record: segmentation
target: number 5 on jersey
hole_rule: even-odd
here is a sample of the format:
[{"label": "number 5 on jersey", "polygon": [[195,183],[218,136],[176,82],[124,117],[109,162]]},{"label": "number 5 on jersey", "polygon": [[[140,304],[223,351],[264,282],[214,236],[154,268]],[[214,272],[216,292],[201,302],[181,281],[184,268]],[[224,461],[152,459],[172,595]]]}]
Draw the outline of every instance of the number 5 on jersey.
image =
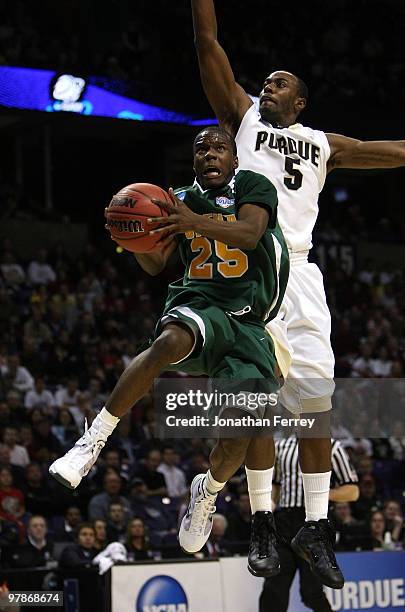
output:
[{"label": "number 5 on jersey", "polygon": [[[234,278],[241,277],[248,269],[248,258],[246,254],[239,249],[230,247],[219,241],[214,241],[216,255],[221,261],[217,262],[217,270],[224,278]],[[212,244],[206,237],[200,236],[194,238],[191,242],[190,247],[192,251],[198,253],[191,262],[188,275],[190,279],[194,280],[203,279],[213,279],[213,274],[214,264],[208,261],[212,254]]]},{"label": "number 5 on jersey", "polygon": [[287,157],[285,159],[285,171],[289,176],[284,177],[284,183],[289,190],[298,190],[302,185],[303,175],[301,171],[294,167],[294,165],[300,165],[300,160]]}]

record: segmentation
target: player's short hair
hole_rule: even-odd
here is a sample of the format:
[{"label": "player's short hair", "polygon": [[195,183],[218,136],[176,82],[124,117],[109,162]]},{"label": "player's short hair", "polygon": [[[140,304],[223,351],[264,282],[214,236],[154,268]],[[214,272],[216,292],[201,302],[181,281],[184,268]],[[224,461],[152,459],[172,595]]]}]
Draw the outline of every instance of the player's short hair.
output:
[{"label": "player's short hair", "polygon": [[194,149],[196,141],[201,134],[205,132],[210,131],[220,134],[228,140],[232,147],[233,154],[236,156],[237,154],[237,147],[235,139],[227,130],[218,125],[210,125],[199,131],[194,140],[193,147]]}]

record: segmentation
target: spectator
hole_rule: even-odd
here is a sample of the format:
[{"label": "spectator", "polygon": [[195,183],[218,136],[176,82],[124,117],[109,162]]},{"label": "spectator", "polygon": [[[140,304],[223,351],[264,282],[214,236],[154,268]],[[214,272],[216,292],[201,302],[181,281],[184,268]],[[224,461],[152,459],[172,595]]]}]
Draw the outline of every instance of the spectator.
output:
[{"label": "spectator", "polygon": [[186,480],[183,471],[176,466],[176,455],[174,447],[170,445],[164,445],[162,453],[162,463],[158,466],[157,471],[162,474],[163,474],[167,488],[168,495],[172,498],[178,498],[182,497],[187,493],[188,489],[186,485]]},{"label": "spectator", "polygon": [[44,321],[44,315],[38,304],[33,304],[31,308],[31,316],[25,323],[23,328],[25,341],[23,354],[25,362],[28,355],[32,349],[32,343],[35,342],[35,346],[51,342],[52,338],[52,335],[48,325]]},{"label": "spectator", "polygon": [[176,517],[175,513],[171,512],[168,504],[163,504],[162,499],[157,496],[150,496],[146,485],[140,478],[135,478],[131,485],[131,507],[134,515],[142,519],[147,526],[149,531],[151,542],[154,546],[160,546],[164,538],[168,536],[177,534]]},{"label": "spectator", "polygon": [[12,472],[9,468],[3,466],[0,469],[0,516],[5,519],[16,522],[24,516],[25,508],[25,503],[23,491],[14,487]]},{"label": "spectator", "polygon": [[147,533],[147,529],[143,521],[139,518],[135,518],[130,520],[127,527],[126,540],[125,544],[128,556],[128,561],[145,561],[153,557],[152,552],[149,547],[149,539]]},{"label": "spectator", "polygon": [[384,504],[384,510],[383,510],[385,521],[386,529],[390,532],[392,541],[401,543],[404,541],[405,535],[404,519],[402,514],[401,509],[400,503],[396,500],[392,499],[387,499]]},{"label": "spectator", "polygon": [[47,523],[44,517],[37,515],[29,517],[27,528],[27,542],[16,549],[14,552],[10,563],[12,567],[19,568],[42,567],[53,567],[53,543],[48,539],[47,528]]},{"label": "spectator", "polygon": [[72,415],[69,409],[65,408],[60,408],[58,411],[55,423],[52,427],[51,430],[62,446],[64,450],[68,450],[75,442],[79,438],[79,433]]},{"label": "spectator", "polygon": [[29,424],[24,424],[20,426],[20,430],[19,432],[21,445],[26,449],[31,461],[32,457],[32,450],[33,440],[32,429]]},{"label": "spectator", "polygon": [[9,469],[12,475],[13,482],[16,483],[17,488],[20,488],[20,484],[24,481],[24,469],[19,466],[12,465],[10,461],[10,451],[9,447],[4,444],[0,444],[0,467],[5,467]]},{"label": "spectator", "polygon": [[391,447],[393,455],[395,459],[400,461],[405,454],[405,435],[404,426],[401,420],[397,419],[393,424],[392,429],[392,434],[389,438],[389,443]]},{"label": "spectator", "polygon": [[10,454],[10,464],[22,467],[26,467],[30,462],[29,456],[26,448],[16,443],[18,439],[17,429],[13,427],[6,427],[3,433],[3,443],[9,448]]},{"label": "spectator", "polygon": [[109,509],[109,518],[107,524],[107,538],[109,542],[124,542],[127,529],[128,518],[126,516],[122,504],[118,502],[111,502]]},{"label": "spectator", "polygon": [[78,388],[78,378],[70,378],[67,383],[67,386],[60,389],[55,393],[55,397],[56,405],[60,407],[68,407],[77,406],[78,399],[80,395],[80,392]]},{"label": "spectator", "polygon": [[17,262],[14,256],[10,253],[6,253],[2,258],[1,271],[4,279],[7,286],[13,289],[18,290],[21,285],[25,282],[25,273],[22,267]]},{"label": "spectator", "polygon": [[31,284],[35,286],[42,285],[47,285],[56,281],[56,276],[55,272],[51,266],[47,262],[47,251],[44,249],[39,249],[37,253],[36,258],[32,260],[29,264],[28,269],[28,279]]},{"label": "spectator", "polygon": [[40,465],[37,463],[31,463],[26,467],[25,474],[26,485],[24,487],[24,492],[26,508],[29,513],[37,515],[42,515],[48,518],[52,518],[54,510],[54,505],[52,501],[52,492],[45,480]]},{"label": "spectator", "polygon": [[92,568],[92,561],[98,553],[97,549],[95,547],[95,531],[93,525],[90,523],[83,523],[78,527],[77,536],[77,540],[75,544],[68,545],[62,552],[59,563],[60,567],[65,569],[70,568]]},{"label": "spectator", "polygon": [[19,540],[19,531],[18,527],[14,522],[5,520],[0,515],[0,548],[3,552],[3,558],[4,556],[4,549],[10,546],[14,546],[18,544]]},{"label": "spectator", "polygon": [[228,518],[228,524],[225,536],[226,541],[229,541],[239,543],[244,543],[243,552],[246,552],[246,545],[249,546],[251,525],[251,512],[249,496],[247,493],[241,493],[236,503],[236,511],[231,514]]},{"label": "spectator", "polygon": [[89,424],[91,423],[95,417],[95,413],[92,409],[90,400],[87,393],[79,393],[77,398],[77,402],[75,406],[70,406],[69,410],[72,415],[74,419],[75,424],[79,431],[83,431],[86,418]]},{"label": "spectator", "polygon": [[114,448],[107,448],[103,456],[104,466],[100,466],[99,470],[99,474],[97,474],[97,480],[102,480],[106,471],[107,471],[111,468],[117,472],[126,483],[129,478],[129,467],[127,463],[122,463],[120,451]]},{"label": "spectator", "polygon": [[166,482],[163,474],[162,474],[156,470],[161,463],[161,454],[159,450],[153,449],[148,452],[147,458],[144,462],[143,466],[137,471],[136,476],[144,481],[147,488],[147,495],[152,496],[164,496],[168,494]]},{"label": "spectator", "polygon": [[378,550],[386,548],[386,538],[385,536],[387,532],[383,513],[380,511],[375,511],[371,514],[369,523],[370,533],[370,548],[373,550]]},{"label": "spectator", "polygon": [[135,445],[134,440],[132,435],[131,418],[130,414],[126,414],[120,421],[117,427],[117,434],[118,438],[117,442],[122,453],[125,453],[125,457],[129,465],[134,466],[136,462],[136,456]]},{"label": "spectator", "polygon": [[360,549],[364,546],[364,539],[366,536],[366,528],[364,522],[355,519],[352,514],[350,503],[346,502],[336,502],[334,506],[333,512],[336,529],[336,549],[339,550],[344,551]]},{"label": "spectator", "polygon": [[107,534],[107,525],[105,521],[100,519],[98,519],[93,522],[95,533],[95,548],[99,551],[104,550],[108,543]]},{"label": "spectator", "polygon": [[56,530],[54,538],[56,542],[71,542],[75,541],[76,537],[76,532],[79,526],[82,522],[82,517],[80,509],[76,506],[69,506],[66,510],[63,521],[63,524]]},{"label": "spectator", "polygon": [[40,377],[35,379],[34,388],[27,392],[24,402],[25,407],[29,410],[35,408],[39,408],[45,415],[53,417],[55,401],[51,392],[45,388],[45,383],[44,378]]},{"label": "spectator", "polygon": [[10,355],[7,360],[7,366],[1,366],[1,372],[9,389],[13,389],[23,394],[33,388],[34,384],[34,379],[26,367],[20,365],[19,357],[16,355]]},{"label": "spectator", "polygon": [[7,392],[6,400],[7,404],[10,410],[11,416],[11,420],[15,422],[19,422],[24,419],[25,414],[25,410],[23,406],[21,393],[15,390],[11,390]]},{"label": "spectator", "polygon": [[101,410],[105,404],[107,398],[106,394],[102,392],[101,387],[101,381],[97,378],[94,377],[90,379],[88,387],[88,396],[91,403],[91,408],[97,412]]},{"label": "spectator", "polygon": [[125,513],[126,517],[130,517],[131,513],[130,505],[127,499],[120,494],[122,486],[122,479],[115,471],[110,469],[103,478],[104,490],[92,498],[89,505],[88,512],[89,519],[93,521],[99,519],[107,521],[109,516],[109,509],[110,505],[113,501],[121,503]]},{"label": "spectator", "polygon": [[58,440],[51,430],[51,421],[48,419],[42,418],[36,422],[34,426],[33,447],[33,456],[38,461],[50,462],[51,461],[61,454],[62,449]]},{"label": "spectator", "polygon": [[361,355],[355,359],[352,365],[352,371],[351,376],[365,378],[373,376],[373,370],[372,347],[368,344],[363,344],[360,350]]}]

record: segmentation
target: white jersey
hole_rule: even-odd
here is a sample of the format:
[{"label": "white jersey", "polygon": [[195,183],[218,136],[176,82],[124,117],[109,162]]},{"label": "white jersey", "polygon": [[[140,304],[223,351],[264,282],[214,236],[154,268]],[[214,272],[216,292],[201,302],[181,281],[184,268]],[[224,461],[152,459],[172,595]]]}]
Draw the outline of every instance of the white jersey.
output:
[{"label": "white jersey", "polygon": [[244,116],[236,136],[240,169],[247,169],[264,175],[275,185],[278,195],[278,219],[290,251],[295,252],[309,251],[312,246],[312,233],[318,214],[318,197],[326,179],[326,167],[330,154],[330,147],[324,132],[311,129],[298,123],[285,128],[275,128],[261,118],[255,106],[253,104]]}]

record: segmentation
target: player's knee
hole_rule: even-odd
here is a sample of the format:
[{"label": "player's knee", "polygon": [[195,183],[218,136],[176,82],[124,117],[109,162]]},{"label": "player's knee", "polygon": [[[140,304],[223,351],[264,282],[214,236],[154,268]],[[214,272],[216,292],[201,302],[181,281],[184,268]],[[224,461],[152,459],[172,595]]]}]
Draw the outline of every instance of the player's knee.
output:
[{"label": "player's knee", "polygon": [[191,351],[194,341],[191,331],[185,329],[179,326],[171,325],[164,328],[161,334],[156,338],[151,347],[151,358],[165,365],[179,361],[187,355]]}]

